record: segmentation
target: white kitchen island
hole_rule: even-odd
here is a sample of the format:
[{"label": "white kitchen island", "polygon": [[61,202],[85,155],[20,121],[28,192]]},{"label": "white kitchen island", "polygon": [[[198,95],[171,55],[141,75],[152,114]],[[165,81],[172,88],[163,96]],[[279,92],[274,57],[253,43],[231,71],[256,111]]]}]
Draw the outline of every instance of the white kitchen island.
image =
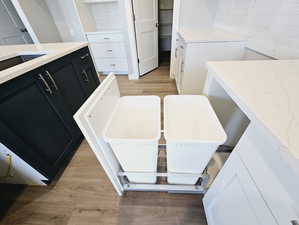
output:
[{"label": "white kitchen island", "polygon": [[[208,63],[209,70],[204,92],[209,98],[229,137],[227,144],[232,145],[236,144],[236,147],[203,199],[209,225],[233,225],[237,224],[248,225],[260,224],[265,225],[279,224],[284,225],[297,225],[299,220],[299,136],[298,132],[299,124],[299,91],[298,87],[299,81],[299,60],[273,60],[269,61],[257,61],[213,62]],[[241,138],[239,133],[243,134]]]}]

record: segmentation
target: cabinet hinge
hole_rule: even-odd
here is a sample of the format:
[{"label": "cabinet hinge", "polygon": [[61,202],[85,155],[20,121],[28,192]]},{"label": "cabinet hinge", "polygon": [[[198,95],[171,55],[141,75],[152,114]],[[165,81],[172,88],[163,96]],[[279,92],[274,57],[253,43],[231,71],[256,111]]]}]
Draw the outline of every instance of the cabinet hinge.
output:
[{"label": "cabinet hinge", "polygon": [[140,59],[139,58],[137,59],[138,63],[140,63]]}]

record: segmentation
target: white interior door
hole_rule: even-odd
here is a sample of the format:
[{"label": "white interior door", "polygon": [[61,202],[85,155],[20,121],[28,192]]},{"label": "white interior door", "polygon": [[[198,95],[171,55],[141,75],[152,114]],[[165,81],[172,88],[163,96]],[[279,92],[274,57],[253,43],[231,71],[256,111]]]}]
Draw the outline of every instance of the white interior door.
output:
[{"label": "white interior door", "polygon": [[133,6],[135,18],[135,29],[136,35],[137,49],[139,61],[139,70],[140,76],[158,67],[158,0],[133,0]]},{"label": "white interior door", "polygon": [[0,44],[6,45],[13,44],[21,44],[32,43],[32,41],[24,25],[18,15],[14,7],[10,1],[8,0],[0,0]]}]

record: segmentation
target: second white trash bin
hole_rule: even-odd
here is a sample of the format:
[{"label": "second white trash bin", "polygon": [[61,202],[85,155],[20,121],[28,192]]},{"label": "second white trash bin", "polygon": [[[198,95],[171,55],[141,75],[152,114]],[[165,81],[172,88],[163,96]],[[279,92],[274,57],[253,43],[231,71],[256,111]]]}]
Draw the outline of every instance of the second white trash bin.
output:
[{"label": "second white trash bin", "polygon": [[[164,135],[166,140],[167,152],[167,166],[168,172],[181,173],[201,174],[204,170],[218,147],[226,141],[227,137],[214,111],[211,106],[207,97],[198,95],[174,95],[164,97]],[[168,183],[177,184],[195,184],[201,175],[189,175],[168,175]]]},{"label": "second white trash bin", "polygon": [[[109,143],[119,162],[125,172],[157,172],[158,144],[161,134],[161,121],[160,98],[157,96],[126,96],[120,98],[114,111],[104,130],[103,137]],[[156,183],[156,176],[152,174],[147,175],[141,174],[127,175],[130,182],[137,183]]]}]

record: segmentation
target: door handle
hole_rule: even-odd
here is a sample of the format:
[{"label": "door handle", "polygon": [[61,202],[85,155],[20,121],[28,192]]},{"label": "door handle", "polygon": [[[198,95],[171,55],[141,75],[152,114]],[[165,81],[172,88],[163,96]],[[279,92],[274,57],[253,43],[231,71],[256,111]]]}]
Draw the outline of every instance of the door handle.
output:
[{"label": "door handle", "polygon": [[22,28],[21,27],[20,32],[25,33],[29,32],[28,31],[26,28]]},{"label": "door handle", "polygon": [[84,77],[83,76],[83,81],[88,82],[89,82],[89,79],[87,74],[85,70],[83,70],[82,73]]},{"label": "door handle", "polygon": [[184,62],[182,60],[181,67],[181,73],[185,72],[184,71]]},{"label": "door handle", "polygon": [[89,57],[89,53],[87,53],[79,58],[81,58],[81,60],[85,60],[84,59]]},{"label": "door handle", "polygon": [[58,90],[58,87],[54,79],[51,75],[49,71],[47,69],[45,72],[46,74],[50,79],[52,83],[56,90]]},{"label": "door handle", "polygon": [[177,58],[177,54],[178,48],[176,48],[175,51],[175,58]]},{"label": "door handle", "polygon": [[41,79],[43,83],[46,87],[45,91],[49,92],[52,96],[53,92],[50,87],[46,80],[44,78],[41,74],[37,75],[39,76],[39,79]]},{"label": "door handle", "polygon": [[158,23],[157,23],[154,25],[158,28],[160,24]]}]

